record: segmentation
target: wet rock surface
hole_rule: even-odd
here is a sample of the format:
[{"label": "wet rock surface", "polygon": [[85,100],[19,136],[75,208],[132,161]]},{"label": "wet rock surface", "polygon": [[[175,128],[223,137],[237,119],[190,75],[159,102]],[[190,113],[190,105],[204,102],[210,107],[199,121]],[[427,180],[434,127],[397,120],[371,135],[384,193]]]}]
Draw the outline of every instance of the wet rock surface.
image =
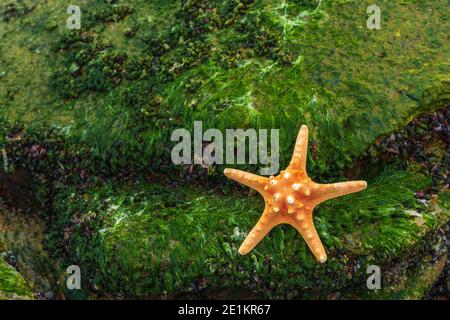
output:
[{"label": "wet rock surface", "polygon": [[[10,286],[6,283],[0,283],[0,299],[4,293],[4,298],[49,299],[50,295],[44,293],[55,289],[58,293],[58,273],[55,267],[57,262],[50,260],[44,248],[45,223],[35,210],[39,207],[30,187],[30,176],[19,170],[17,174],[10,174],[0,173],[0,177],[6,182],[1,185],[0,190],[2,197],[0,201],[0,259],[4,269],[4,280],[9,282],[8,277],[13,277],[18,283]],[[57,297],[53,293],[52,298]]]},{"label": "wet rock surface", "polygon": [[[446,1],[384,2],[391,27],[370,33],[363,28],[368,1],[286,1],[281,4],[270,1],[166,1],[134,5],[135,1],[97,1],[83,11],[83,31],[61,29],[60,12],[66,12],[66,1],[8,4],[0,28],[5,29],[0,42],[0,143],[4,150],[3,164],[8,174],[0,173],[0,196],[4,199],[0,212],[0,250],[8,271],[32,284],[34,297],[43,299],[101,297],[123,298],[144,297],[234,298],[239,291],[240,297],[303,298],[388,297],[421,298],[444,269],[441,279],[427,297],[445,297],[444,285],[448,278],[444,263],[448,248],[448,207],[444,206],[449,185],[448,32],[440,20],[446,13]],[[316,224],[331,252],[329,265],[316,266],[292,230],[280,226],[252,257],[237,257],[237,246],[262,209],[255,195],[224,181],[221,166],[174,167],[170,161],[170,132],[179,127],[191,128],[192,121],[201,119],[210,127],[281,128],[281,161],[286,162],[298,128],[303,122],[312,128],[309,167],[320,182],[366,177],[371,180],[373,194],[330,203],[318,209]],[[80,264],[86,274],[81,293],[61,292],[64,265]],[[365,291],[366,267],[374,262],[383,266],[385,290],[374,295]]]},{"label": "wet rock surface", "polygon": [[0,300],[14,299],[15,300],[26,300],[33,299],[34,295],[31,289],[30,285],[20,274],[16,269],[3,260],[3,258],[0,254]]}]

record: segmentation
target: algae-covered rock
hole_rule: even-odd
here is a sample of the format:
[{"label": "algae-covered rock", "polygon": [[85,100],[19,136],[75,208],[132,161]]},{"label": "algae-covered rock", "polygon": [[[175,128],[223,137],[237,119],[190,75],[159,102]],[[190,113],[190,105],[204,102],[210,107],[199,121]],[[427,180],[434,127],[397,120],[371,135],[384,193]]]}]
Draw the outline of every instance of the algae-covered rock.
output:
[{"label": "algae-covered rock", "polygon": [[[450,96],[448,22],[448,0],[376,1],[381,10],[381,30],[367,29],[367,9],[373,1],[291,0],[170,1],[156,0],[78,1],[82,14],[80,30],[67,30],[67,2],[60,0],[41,2],[25,1],[7,6],[7,14],[0,19],[0,139],[5,171],[24,167],[33,172],[34,185],[47,226],[45,244],[56,260],[62,259],[62,269],[54,273],[57,280],[64,272],[64,266],[77,265],[82,269],[83,295],[91,293],[101,296],[128,297],[177,297],[180,293],[216,297],[236,289],[261,297],[288,298],[339,298],[344,297],[391,298],[420,297],[434,281],[445,255],[441,240],[433,238],[449,220],[448,176],[448,128],[446,117]],[[280,128],[280,168],[287,163],[300,124],[310,127],[308,170],[317,182],[343,181],[351,177],[369,180],[367,191],[323,203],[315,212],[315,223],[330,257],[327,263],[318,265],[295,230],[286,226],[275,228],[250,255],[241,257],[236,250],[262,211],[262,199],[230,189],[218,168],[212,167],[198,175],[195,168],[176,167],[170,162],[171,134],[178,127],[192,129],[194,120],[202,120],[205,128]],[[378,265],[384,274],[382,290],[368,292],[366,270],[369,265]],[[414,121],[422,112],[431,114],[429,124]],[[253,170],[253,166],[242,165],[238,168]],[[446,109],[437,116],[433,111]]]},{"label": "algae-covered rock", "polygon": [[[114,4],[97,1],[81,1],[81,30],[66,30],[66,2],[61,0],[32,5],[28,4],[5,22],[1,22],[0,60],[3,74],[0,89],[0,104],[11,118],[35,126],[42,122],[62,128],[75,143],[86,143],[94,153],[106,159],[126,158],[128,162],[146,165],[150,156],[167,156],[170,133],[176,127],[192,128],[194,118],[204,120],[205,127],[232,128],[280,128],[281,161],[286,161],[300,124],[309,125],[316,152],[310,158],[310,172],[333,174],[352,163],[352,157],[360,157],[378,136],[400,129],[417,114],[439,108],[449,102],[449,45],[446,27],[449,13],[447,1],[381,1],[377,3],[381,10],[381,30],[367,29],[367,8],[374,3],[370,1],[271,1],[158,1],[144,4],[139,1],[118,1]],[[58,21],[56,28],[46,28],[46,21]],[[136,152],[143,153],[145,157],[136,156]]]},{"label": "algae-covered rock", "polygon": [[9,265],[0,256],[0,300],[13,299],[33,299],[34,296],[28,283],[13,267]]},{"label": "algae-covered rock", "polygon": [[62,213],[57,221],[54,236],[64,234],[64,246],[58,247],[66,264],[75,264],[82,267],[87,286],[112,295],[139,296],[173,296],[185,292],[200,295],[204,289],[209,290],[211,297],[228,288],[237,288],[254,292],[261,297],[284,298],[326,298],[335,294],[343,296],[363,291],[366,285],[366,268],[370,265],[379,265],[385,272],[398,268],[396,261],[408,262],[402,268],[412,268],[407,258],[422,241],[427,249],[431,245],[422,238],[449,220],[449,212],[437,205],[433,210],[416,201],[414,192],[431,183],[427,178],[405,173],[391,172],[370,183],[366,191],[323,203],[316,211],[315,224],[328,252],[329,260],[325,265],[318,264],[295,229],[288,226],[276,227],[248,256],[240,256],[237,250],[246,234],[258,219],[263,207],[262,199],[228,195],[223,196],[190,189],[166,189],[153,184],[115,185],[85,190],[82,194],[72,190],[58,192],[56,209]]},{"label": "algae-covered rock", "polygon": [[[34,213],[28,213],[8,207],[0,199],[0,263],[4,255],[6,261],[12,261],[13,267],[7,268],[5,263],[3,271],[5,276],[3,285],[12,284],[12,280],[17,281],[18,291],[14,291],[14,287],[2,287],[2,271],[0,271],[0,299],[2,296],[2,288],[11,293],[20,293],[22,289],[20,286],[20,281],[19,277],[38,294],[42,297],[52,295],[54,298],[58,293],[55,283],[59,280],[61,272],[54,267],[58,264],[56,260],[51,261],[43,246],[44,230],[44,222]],[[14,194],[18,189],[11,188],[10,182],[1,171],[0,176],[2,183],[0,190],[2,194],[8,189],[16,199],[15,204],[18,205],[22,201],[26,202],[30,200],[29,198],[21,199],[22,194]],[[15,298],[21,298],[20,296],[12,295],[2,297]]]}]

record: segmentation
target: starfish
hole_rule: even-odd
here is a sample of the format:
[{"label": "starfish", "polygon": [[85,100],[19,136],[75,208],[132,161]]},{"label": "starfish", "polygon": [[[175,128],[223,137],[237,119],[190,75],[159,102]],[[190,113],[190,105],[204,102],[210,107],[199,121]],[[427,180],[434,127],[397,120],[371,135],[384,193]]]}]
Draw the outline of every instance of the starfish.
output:
[{"label": "starfish", "polygon": [[281,171],[279,176],[267,178],[239,170],[227,168],[223,171],[226,176],[258,191],[263,197],[265,201],[265,207],[264,212],[255,226],[246,237],[239,249],[239,253],[244,255],[251,251],[274,227],[280,224],[289,224],[295,228],[305,240],[310,249],[319,262],[323,263],[328,259],[325,250],[313,223],[313,209],[319,204],[329,199],[364,190],[367,186],[366,181],[355,181],[327,184],[320,184],[313,181],[308,177],[306,169],[308,142],[308,126],[302,125],[297,138],[292,158],[286,170]]}]

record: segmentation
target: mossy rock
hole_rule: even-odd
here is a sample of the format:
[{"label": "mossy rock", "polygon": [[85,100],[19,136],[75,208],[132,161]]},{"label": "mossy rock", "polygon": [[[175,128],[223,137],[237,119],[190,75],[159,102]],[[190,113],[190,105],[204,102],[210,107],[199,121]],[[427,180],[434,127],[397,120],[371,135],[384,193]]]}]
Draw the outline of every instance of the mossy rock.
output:
[{"label": "mossy rock", "polygon": [[430,262],[422,266],[422,270],[417,274],[395,288],[391,289],[391,297],[396,299],[400,299],[417,300],[422,299],[427,292],[431,288],[442,273],[443,273],[448,260],[447,254],[444,254],[438,261],[434,262]]},{"label": "mossy rock", "polygon": [[82,266],[85,288],[95,287],[101,294],[133,297],[176,296],[181,293],[200,294],[205,289],[210,290],[210,298],[226,290],[236,288],[253,292],[261,297],[284,298],[326,298],[334,294],[344,296],[365,287],[366,267],[373,264],[392,269],[391,260],[400,259],[419,244],[423,237],[450,219],[450,212],[437,206],[429,210],[415,199],[414,192],[429,184],[428,178],[401,172],[391,172],[370,183],[366,191],[326,202],[315,211],[315,224],[329,254],[329,260],[323,265],[317,262],[295,230],[288,226],[276,227],[248,256],[240,256],[237,250],[245,235],[256,222],[262,210],[263,201],[257,197],[227,196],[184,188],[173,190],[150,184],[108,185],[78,193],[74,190],[62,191],[57,196],[58,212],[62,213],[55,225],[51,236],[56,246],[60,240],[59,235],[64,234],[64,247],[57,253],[64,256],[64,263]]},{"label": "mossy rock", "polygon": [[9,265],[0,256],[0,300],[18,299],[20,300],[24,299],[26,300],[34,298],[34,295],[29,284],[13,267]]},{"label": "mossy rock", "polygon": [[[308,160],[311,173],[332,175],[351,164],[353,158],[361,156],[378,136],[400,129],[417,114],[439,108],[448,103],[450,95],[450,67],[447,57],[450,50],[445,23],[448,19],[447,1],[378,1],[382,14],[382,30],[369,30],[366,26],[368,6],[373,5],[372,1],[286,1],[281,4],[277,1],[200,1],[196,2],[160,1],[149,3],[138,0],[117,2],[112,4],[101,1],[79,1],[82,12],[82,30],[69,32],[65,28],[67,2],[59,0],[33,5],[24,2],[25,9],[5,22],[0,22],[0,29],[5,31],[0,42],[2,85],[0,89],[0,104],[11,119],[23,121],[30,126],[55,126],[62,129],[76,143],[88,144],[93,152],[107,159],[119,157],[145,165],[150,157],[166,153],[171,131],[177,127],[191,128],[194,120],[204,120],[205,127],[280,128],[281,162],[286,162],[300,124],[308,124],[317,153]],[[127,152],[122,155],[114,150],[117,144],[125,145]],[[133,157],[134,150],[145,152],[146,157]]]},{"label": "mossy rock", "polygon": [[[135,172],[167,173],[167,160],[171,148],[170,135],[173,129],[181,127],[191,128],[194,120],[204,120],[204,128],[280,128],[281,168],[287,163],[300,124],[307,124],[310,129],[309,173],[316,178],[344,178],[343,170],[352,167],[354,160],[363,156],[379,137],[403,128],[416,116],[448,105],[450,98],[448,21],[448,1],[378,1],[382,11],[382,30],[369,30],[365,27],[370,1],[292,0],[191,1],[169,1],[119,0],[113,2],[84,0],[79,2],[82,12],[82,30],[70,31],[65,29],[67,2],[62,0],[34,3],[24,0],[0,22],[0,145],[4,145],[4,133],[16,122],[23,123],[28,132],[39,132],[49,146],[55,131],[62,137],[63,153],[78,157],[78,167],[66,171],[74,175],[85,169],[95,177],[99,168],[108,168],[113,177],[120,166]],[[111,182],[97,186],[61,185],[62,177],[42,177],[39,188],[42,203],[51,204],[47,211],[51,217],[45,245],[67,265],[78,264],[83,272],[84,292],[96,292],[100,295],[143,297],[175,296],[181,292],[196,295],[210,288],[214,297],[229,289],[245,289],[264,297],[287,298],[337,297],[365,289],[366,265],[377,264],[390,270],[416,270],[402,263],[426,237],[449,219],[448,192],[438,196],[435,206],[427,207],[417,202],[414,193],[427,187],[431,180],[418,174],[393,170],[371,178],[367,191],[327,202],[316,210],[315,222],[330,256],[326,265],[318,265],[294,229],[287,227],[276,228],[249,256],[239,257],[237,249],[245,234],[254,224],[262,209],[262,199],[226,192],[223,196],[198,187],[174,189],[162,184]],[[67,165],[54,159],[55,166],[46,171],[52,173]],[[37,159],[30,168],[42,168],[45,164]],[[223,177],[217,173],[211,180],[222,184]],[[395,294],[387,290],[381,294],[393,298]],[[22,160],[30,155],[19,154]]]}]

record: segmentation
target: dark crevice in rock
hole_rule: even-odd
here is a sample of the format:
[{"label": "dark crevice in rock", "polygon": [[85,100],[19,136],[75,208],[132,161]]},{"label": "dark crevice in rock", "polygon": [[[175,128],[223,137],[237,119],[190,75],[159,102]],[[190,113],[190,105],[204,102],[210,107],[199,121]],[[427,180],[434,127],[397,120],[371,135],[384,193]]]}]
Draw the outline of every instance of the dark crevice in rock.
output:
[{"label": "dark crevice in rock", "polygon": [[[366,152],[366,156],[355,160],[355,165],[346,171],[346,176],[352,179],[364,174],[373,176],[387,164],[394,164],[406,170],[416,171],[432,177],[432,185],[428,192],[434,194],[443,188],[450,188],[450,182],[449,166],[450,160],[450,104],[447,107],[433,112],[420,115],[411,121],[404,129],[379,138],[375,142]],[[417,197],[423,197],[426,195],[421,193]]]},{"label": "dark crevice in rock", "polygon": [[38,202],[32,190],[32,175],[30,171],[24,168],[19,168],[13,172],[7,173],[0,169],[0,196],[5,202],[9,206],[26,213],[36,213],[39,206]]}]

